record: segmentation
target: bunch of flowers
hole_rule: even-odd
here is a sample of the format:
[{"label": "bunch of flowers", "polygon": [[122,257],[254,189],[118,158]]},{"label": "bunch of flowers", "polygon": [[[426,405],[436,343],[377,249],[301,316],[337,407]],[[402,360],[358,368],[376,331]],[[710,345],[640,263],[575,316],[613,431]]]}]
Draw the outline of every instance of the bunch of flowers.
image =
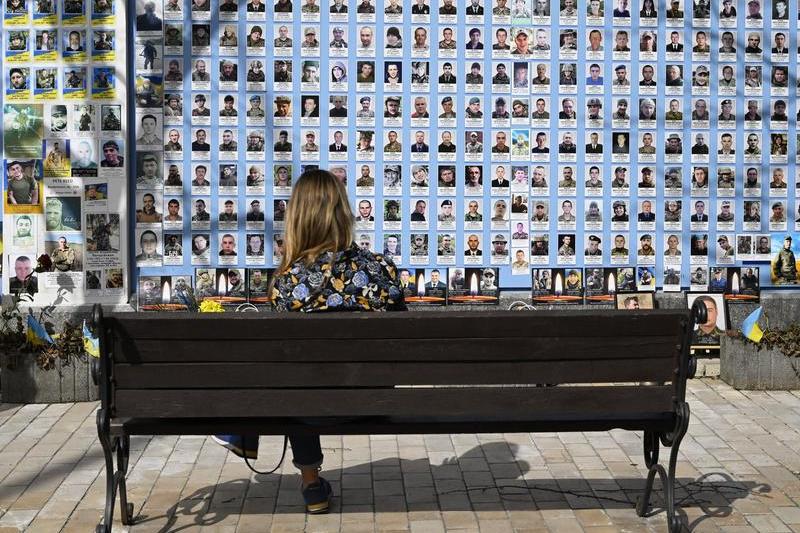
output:
[{"label": "bunch of flowers", "polygon": [[219,302],[208,299],[198,300],[194,291],[191,287],[187,287],[179,291],[176,295],[179,301],[184,304],[189,312],[199,312],[203,313],[210,312],[225,312],[222,306]]},{"label": "bunch of flowers", "polygon": [[199,312],[204,313],[220,313],[225,312],[224,308],[222,304],[214,300],[209,299],[205,299],[200,303],[199,308]]}]

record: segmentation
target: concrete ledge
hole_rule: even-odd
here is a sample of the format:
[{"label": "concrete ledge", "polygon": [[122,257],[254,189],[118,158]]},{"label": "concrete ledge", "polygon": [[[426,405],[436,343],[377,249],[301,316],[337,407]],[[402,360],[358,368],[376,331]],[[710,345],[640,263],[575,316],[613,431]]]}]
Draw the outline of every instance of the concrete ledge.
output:
[{"label": "concrete ledge", "polygon": [[[66,366],[60,359],[52,370],[42,370],[37,367],[34,354],[23,354],[18,359],[17,367],[12,370],[4,366],[0,371],[0,397],[4,403],[54,403],[84,401],[93,401],[98,399],[98,393],[91,377],[91,359],[88,355],[83,359],[75,359]],[[91,322],[92,304],[56,308],[46,325],[51,325],[56,332],[61,331],[64,323],[68,321],[75,325],[81,325],[84,319]],[[135,309],[128,304],[104,307],[109,311],[122,312],[131,312]],[[34,308],[34,313],[38,315],[38,309]]]},{"label": "concrete ledge", "polygon": [[[4,402],[31,403],[47,403],[95,400],[98,393],[91,380],[88,362],[79,361],[67,367],[59,365],[51,371],[38,370],[32,358],[23,358],[18,370],[0,369],[0,396]],[[708,359],[699,359],[696,377],[721,377],[736,388],[754,388],[779,387],[783,390],[800,389],[797,374],[787,362],[782,354],[770,355],[763,351],[758,353],[750,347],[749,355],[729,353],[726,360],[723,347],[723,361]],[[738,329],[743,319],[759,305],[765,308],[771,327],[783,327],[800,315],[800,298],[797,293],[785,291],[762,292],[760,304],[744,304],[729,306],[729,321],[731,329]],[[511,304],[518,301],[530,304],[530,292],[525,290],[502,291],[499,305],[495,307],[483,306],[415,307],[415,310],[435,312],[476,309],[508,309]],[[66,320],[79,324],[85,319],[90,320],[92,308],[91,304],[58,308],[53,314],[52,323],[58,331]],[[664,309],[679,309],[686,307],[686,297],[684,293],[656,293],[657,307]],[[611,305],[552,306],[536,304],[536,310],[569,309],[593,309],[600,313],[615,307]],[[136,312],[134,305],[125,304],[104,306],[106,312]],[[734,377],[732,365],[745,377]],[[734,349],[730,339],[723,339],[723,344]],[[260,312],[269,312],[269,306],[260,306]],[[800,360],[794,360],[795,365],[800,369]],[[773,374],[768,374],[768,368],[773,370]]]},{"label": "concrete ledge", "polygon": [[719,359],[697,359],[697,368],[695,378],[720,378],[720,363]]},{"label": "concrete ledge", "polygon": [[723,337],[721,345],[720,372],[721,378],[727,383],[737,389],[754,390],[800,390],[800,358],[788,357],[778,350],[760,349],[739,339]]}]

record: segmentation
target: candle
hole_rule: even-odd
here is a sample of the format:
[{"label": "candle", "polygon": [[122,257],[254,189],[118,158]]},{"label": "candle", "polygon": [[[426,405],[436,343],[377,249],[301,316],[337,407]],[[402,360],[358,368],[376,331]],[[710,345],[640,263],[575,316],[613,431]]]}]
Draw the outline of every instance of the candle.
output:
[{"label": "candle", "polygon": [[420,273],[416,278],[417,288],[417,296],[411,296],[406,298],[405,301],[409,303],[441,303],[445,301],[445,299],[441,297],[430,296],[426,296],[425,286],[424,288],[425,281],[424,274]]},{"label": "candle", "polygon": [[608,286],[607,294],[603,294],[587,295],[586,299],[591,301],[598,302],[613,301],[614,297],[615,289],[616,289],[615,284],[614,274],[612,272],[608,277],[608,281],[607,288]]},{"label": "candle", "polygon": [[547,303],[577,303],[581,301],[583,297],[562,294],[563,292],[563,283],[560,271],[556,275],[554,285],[554,295],[543,295],[534,297],[535,301]]},{"label": "candle", "polygon": [[477,275],[473,273],[470,280],[470,284],[469,295],[457,296],[449,296],[449,301],[456,303],[476,303],[497,301],[497,297],[485,295],[478,295],[478,282]]},{"label": "candle", "polygon": [[224,272],[219,275],[217,286],[217,296],[204,297],[204,300],[210,300],[215,301],[221,304],[238,303],[245,302],[246,298],[242,297],[226,296],[229,288],[227,275]]},{"label": "candle", "polygon": [[162,288],[162,302],[165,303],[170,303],[171,299],[171,295],[170,284],[168,280],[163,283],[164,284]]},{"label": "candle", "polygon": [[182,310],[186,310],[187,306],[183,304],[176,304],[170,303],[171,297],[171,291],[169,281],[166,281],[162,287],[162,295],[160,304],[150,304],[141,306],[140,309],[146,311],[163,311]]},{"label": "candle", "polygon": [[228,283],[227,276],[223,273],[221,273],[218,280],[217,295],[219,296],[223,296],[227,293],[227,289]]},{"label": "candle", "polygon": [[146,311],[167,311],[186,310],[187,306],[183,304],[170,303],[171,299],[171,290],[169,281],[165,281],[162,287],[162,296],[160,304],[150,304],[141,306],[140,309]]},{"label": "candle", "polygon": [[758,299],[758,295],[748,294],[740,294],[740,285],[738,273],[734,272],[731,277],[731,294],[725,294],[724,297],[725,300],[734,301],[741,301],[754,300]]}]

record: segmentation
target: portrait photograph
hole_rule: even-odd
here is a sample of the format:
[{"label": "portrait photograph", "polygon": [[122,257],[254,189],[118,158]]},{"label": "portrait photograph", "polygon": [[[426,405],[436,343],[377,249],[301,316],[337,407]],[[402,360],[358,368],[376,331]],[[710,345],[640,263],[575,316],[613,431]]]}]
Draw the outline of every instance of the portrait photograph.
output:
[{"label": "portrait photograph", "polygon": [[32,160],[6,159],[4,166],[5,184],[4,182],[6,213],[42,213],[42,202],[41,198],[43,171],[41,159]]},{"label": "portrait photograph", "polygon": [[183,264],[183,257],[184,253],[183,249],[182,240],[183,234],[179,233],[169,233],[164,234],[163,251],[163,257],[164,265],[175,265],[179,266]]},{"label": "portrait photograph", "polygon": [[8,103],[3,106],[2,116],[4,137],[3,136],[6,164],[10,158],[23,158],[36,159],[41,158],[43,131],[43,116],[44,108],[42,104],[24,104]]},{"label": "portrait photograph", "polygon": [[532,290],[531,294],[535,301],[535,299],[540,296],[547,296],[551,294],[553,289],[553,280],[551,274],[551,269],[547,268],[533,268],[531,271],[531,284]]},{"label": "portrait photograph", "polygon": [[206,265],[210,264],[210,235],[207,233],[193,233],[191,236],[191,265]]},{"label": "portrait photograph", "polygon": [[631,267],[622,267],[616,269],[616,289],[618,293],[633,292],[637,292],[636,276],[635,269]]},{"label": "portrait photograph", "polygon": [[[206,298],[218,295],[218,278],[225,275],[223,271],[227,272],[227,269],[197,268],[195,271],[195,296],[198,302]],[[225,286],[223,281],[222,288]]]},{"label": "portrait photograph", "polygon": [[717,294],[698,292],[687,292],[686,295],[688,308],[691,309],[695,302],[699,301],[705,304],[708,316],[706,322],[696,327],[692,336],[691,344],[691,348],[696,349],[720,348],[720,336],[724,334],[727,328],[727,314],[724,299],[722,294]]},{"label": "portrait photograph", "polygon": [[259,268],[249,268],[246,270],[247,280],[247,292],[248,300],[252,303],[267,303],[268,299],[268,288],[271,277],[274,271],[273,269]]},{"label": "portrait photograph", "polygon": [[616,294],[616,309],[621,310],[655,309],[654,294],[651,292],[640,292],[636,293],[632,293]]},{"label": "portrait photograph", "polygon": [[144,306],[156,306],[167,302],[163,302],[162,285],[162,276],[148,276],[140,275],[137,281],[137,300],[139,310],[144,310]]},{"label": "portrait photograph", "polygon": [[[800,270],[800,263],[797,258],[800,253],[800,242],[798,242],[800,234],[794,233],[776,233],[771,235],[771,251],[770,270],[771,280],[774,285],[797,285],[800,281],[800,275],[797,274]],[[760,250],[756,249],[756,254],[760,254]]]},{"label": "portrait photograph", "polygon": [[54,233],[46,234],[44,248],[50,256],[52,260],[51,272],[58,274],[70,272],[80,273],[83,269],[84,255],[84,248],[83,235],[79,234],[61,235]]}]

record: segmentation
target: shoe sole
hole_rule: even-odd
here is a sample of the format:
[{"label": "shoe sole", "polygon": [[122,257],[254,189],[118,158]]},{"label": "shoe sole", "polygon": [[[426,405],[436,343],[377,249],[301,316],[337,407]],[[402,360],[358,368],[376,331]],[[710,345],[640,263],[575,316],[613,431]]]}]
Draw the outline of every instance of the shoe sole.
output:
[{"label": "shoe sole", "polygon": [[253,459],[257,459],[257,454],[252,454],[252,452],[245,454],[242,449],[214,436],[211,436],[214,442],[218,444],[227,449],[236,455],[241,458]]},{"label": "shoe sole", "polygon": [[329,501],[319,503],[315,504],[307,504],[306,507],[308,514],[323,514],[329,512]]}]

